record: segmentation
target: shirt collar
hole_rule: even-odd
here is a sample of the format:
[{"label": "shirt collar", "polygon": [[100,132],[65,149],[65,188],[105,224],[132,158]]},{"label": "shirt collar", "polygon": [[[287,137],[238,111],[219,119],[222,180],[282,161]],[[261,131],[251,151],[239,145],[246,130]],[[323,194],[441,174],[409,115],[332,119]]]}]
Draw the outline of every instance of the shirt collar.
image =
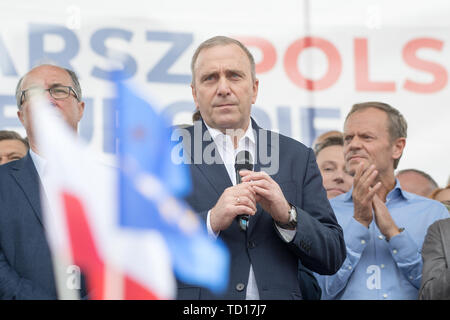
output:
[{"label": "shirt collar", "polygon": [[342,195],[344,201],[347,202],[352,201],[352,196],[353,188],[353,184],[351,188],[347,193],[346,193]]},{"label": "shirt collar", "polygon": [[36,153],[30,148],[29,150],[30,154],[31,157],[38,173],[39,177],[43,177],[47,163],[47,160],[43,158]]},{"label": "shirt collar", "polygon": [[389,199],[389,195],[392,194],[394,195],[394,190],[396,193],[396,194],[400,195],[407,200],[409,200],[413,198],[413,195],[403,190],[401,187],[399,180],[396,177],[396,184],[393,190],[389,193],[387,198]]},{"label": "shirt collar", "polygon": [[[225,136],[226,135],[219,130],[215,128],[210,127],[205,121],[204,123],[210,133],[210,134],[214,141],[220,137],[222,140]],[[252,121],[250,121],[247,129],[244,135],[241,139],[241,140],[245,139],[249,139],[254,145],[255,142],[255,138],[254,134]]]}]

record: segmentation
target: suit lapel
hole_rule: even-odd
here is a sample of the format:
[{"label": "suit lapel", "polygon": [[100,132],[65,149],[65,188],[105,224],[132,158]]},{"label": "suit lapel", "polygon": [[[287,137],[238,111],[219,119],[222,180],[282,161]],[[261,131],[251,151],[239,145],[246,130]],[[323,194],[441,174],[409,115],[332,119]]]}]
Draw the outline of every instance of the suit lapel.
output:
[{"label": "suit lapel", "polygon": [[29,152],[28,152],[26,156],[22,159],[16,162],[14,166],[11,167],[11,174],[14,178],[23,191],[35,214],[39,222],[42,224],[41,202],[40,195],[40,182],[39,177]]},{"label": "suit lapel", "polygon": [[[227,171],[220,156],[220,154],[215,143],[205,125],[203,121],[196,121],[193,127],[193,131],[190,131],[192,144],[189,149],[190,151],[190,160],[202,173],[205,179],[210,183],[212,188],[216,191],[219,196],[223,193],[226,188],[233,186]],[[201,146],[201,148],[197,148],[196,146]]]},{"label": "suit lapel", "polygon": [[197,165],[199,169],[212,186],[219,196],[224,192],[226,188],[232,186],[232,183],[225,168],[224,164],[203,164],[205,163]]},{"label": "suit lapel", "polygon": [[450,240],[450,218],[446,219],[444,219],[439,222],[439,226],[441,233],[442,240],[442,244],[444,249],[444,254],[447,265],[448,266],[450,266],[450,244],[449,246]]},{"label": "suit lapel", "polygon": [[[267,156],[271,155],[271,145],[270,134],[272,133],[259,127],[255,121],[251,119],[254,132],[255,140],[255,162],[254,171],[259,172],[264,165],[261,162],[260,154],[261,148],[263,153],[268,153]],[[251,216],[249,220],[249,227],[247,231],[250,236],[254,230],[262,214],[269,214],[263,211],[262,207],[257,203],[257,211],[254,216]]]}]

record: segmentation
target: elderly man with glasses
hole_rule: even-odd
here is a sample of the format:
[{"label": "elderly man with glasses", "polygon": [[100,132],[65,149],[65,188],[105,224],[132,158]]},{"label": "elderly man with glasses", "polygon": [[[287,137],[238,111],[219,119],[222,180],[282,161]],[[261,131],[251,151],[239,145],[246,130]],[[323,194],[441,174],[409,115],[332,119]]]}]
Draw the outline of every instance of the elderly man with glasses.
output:
[{"label": "elderly man with glasses", "polygon": [[76,75],[73,71],[55,66],[49,65],[42,65],[34,68],[19,80],[16,90],[16,97],[18,108],[18,116],[27,133],[32,151],[38,153],[36,149],[35,139],[31,122],[29,106],[29,97],[32,92],[37,90],[45,92],[50,103],[61,111],[61,113],[67,123],[76,131],[84,110],[84,103],[81,99],[81,90],[79,82]]},{"label": "elderly man with glasses", "polygon": [[[83,113],[85,104],[82,100],[81,90],[76,74],[67,69],[51,65],[42,65],[34,68],[19,80],[16,90],[16,96],[18,108],[18,116],[26,131],[29,141],[30,149],[25,158],[0,166],[0,299],[57,299],[57,293],[51,255],[45,235],[42,219],[40,185],[45,186],[45,176],[44,171],[47,159],[42,158],[36,144],[30,113],[40,110],[30,108],[30,96],[33,91],[42,91],[50,103],[60,111],[63,118],[75,132]],[[84,282],[80,282],[82,286],[73,288],[83,296],[85,295]]]}]

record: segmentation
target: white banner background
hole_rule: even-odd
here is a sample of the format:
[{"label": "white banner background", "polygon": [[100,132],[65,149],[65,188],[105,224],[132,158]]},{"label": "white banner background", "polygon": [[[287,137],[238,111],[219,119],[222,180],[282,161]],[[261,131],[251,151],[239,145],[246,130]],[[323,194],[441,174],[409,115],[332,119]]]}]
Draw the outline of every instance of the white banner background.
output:
[{"label": "white banner background", "polygon": [[[255,119],[263,126],[291,136],[308,145],[323,130],[342,129],[344,117],[354,103],[366,101],[384,101],[399,109],[408,120],[408,142],[398,169],[414,168],[426,171],[443,187],[449,176],[450,136],[448,126],[450,119],[450,95],[448,77],[450,66],[450,2],[442,0],[377,1],[373,0],[343,1],[322,0],[306,1],[243,1],[231,0],[224,2],[192,0],[188,1],[57,1],[44,0],[34,1],[17,0],[13,2],[1,0],[0,5],[0,129],[13,129],[25,134],[17,119],[14,92],[18,79],[36,64],[49,61],[65,64],[77,71],[88,106],[79,131],[94,148],[110,160],[115,145],[107,139],[114,122],[108,113],[108,99],[113,97],[108,80],[101,78],[102,73],[116,66],[130,73],[130,80],[158,103],[157,107],[173,115],[173,123],[189,123],[193,107],[190,85],[190,59],[196,47],[210,36],[223,35],[256,40],[256,44],[248,44],[256,59],[260,89],[254,112]],[[299,75],[325,85],[321,90],[310,90],[298,84]],[[294,47],[308,36],[313,37],[313,48],[301,50]],[[382,82],[380,89],[368,90],[364,85],[364,79],[370,82]],[[416,83],[418,89],[408,89],[408,82]],[[298,75],[289,75],[294,69]]]}]

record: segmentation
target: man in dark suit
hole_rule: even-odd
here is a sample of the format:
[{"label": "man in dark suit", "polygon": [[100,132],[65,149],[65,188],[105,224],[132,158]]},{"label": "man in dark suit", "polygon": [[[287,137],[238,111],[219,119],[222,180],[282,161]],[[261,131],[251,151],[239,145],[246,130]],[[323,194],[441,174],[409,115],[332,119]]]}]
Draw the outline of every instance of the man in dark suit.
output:
[{"label": "man in dark suit", "polygon": [[434,221],[428,229],[422,249],[423,268],[421,285],[419,293],[419,300],[450,300],[450,218]]},{"label": "man in dark suit", "polygon": [[[194,191],[188,196],[188,202],[203,218],[211,235],[222,239],[230,250],[231,260],[228,288],[223,294],[215,294],[207,290],[179,283],[178,299],[302,299],[298,277],[299,259],[306,268],[321,274],[333,274],[339,269],[345,257],[345,246],[341,228],[338,224],[326,196],[313,151],[295,140],[260,128],[250,116],[251,106],[256,100],[259,82],[255,77],[255,66],[253,56],[239,41],[225,37],[215,37],[202,43],[194,54],[191,66],[193,78],[191,86],[198,113],[194,126],[182,129],[185,161],[190,163]],[[235,157],[240,151],[248,151],[254,160],[254,171],[240,171],[242,183],[236,184]],[[249,215],[248,225],[241,217]]]},{"label": "man in dark suit", "polygon": [[[38,90],[44,93],[52,105],[60,110],[62,116],[71,127],[76,131],[84,110],[84,104],[81,100],[81,90],[77,77],[72,71],[51,65],[42,65],[32,69],[19,81],[16,91],[17,104],[19,109],[18,116],[26,130],[31,149],[24,158],[0,166],[0,299],[57,299],[57,291],[61,289],[55,282],[55,275],[52,257],[46,238],[41,206],[40,188],[45,187],[45,159],[39,156],[39,151],[36,144],[30,112],[39,112],[30,108],[30,97],[33,91]],[[71,288],[64,288],[78,293],[80,286],[75,285]],[[62,282],[62,287],[70,285],[70,281]],[[85,296],[85,291],[81,290],[81,295]],[[69,270],[62,270],[63,274]]]}]

